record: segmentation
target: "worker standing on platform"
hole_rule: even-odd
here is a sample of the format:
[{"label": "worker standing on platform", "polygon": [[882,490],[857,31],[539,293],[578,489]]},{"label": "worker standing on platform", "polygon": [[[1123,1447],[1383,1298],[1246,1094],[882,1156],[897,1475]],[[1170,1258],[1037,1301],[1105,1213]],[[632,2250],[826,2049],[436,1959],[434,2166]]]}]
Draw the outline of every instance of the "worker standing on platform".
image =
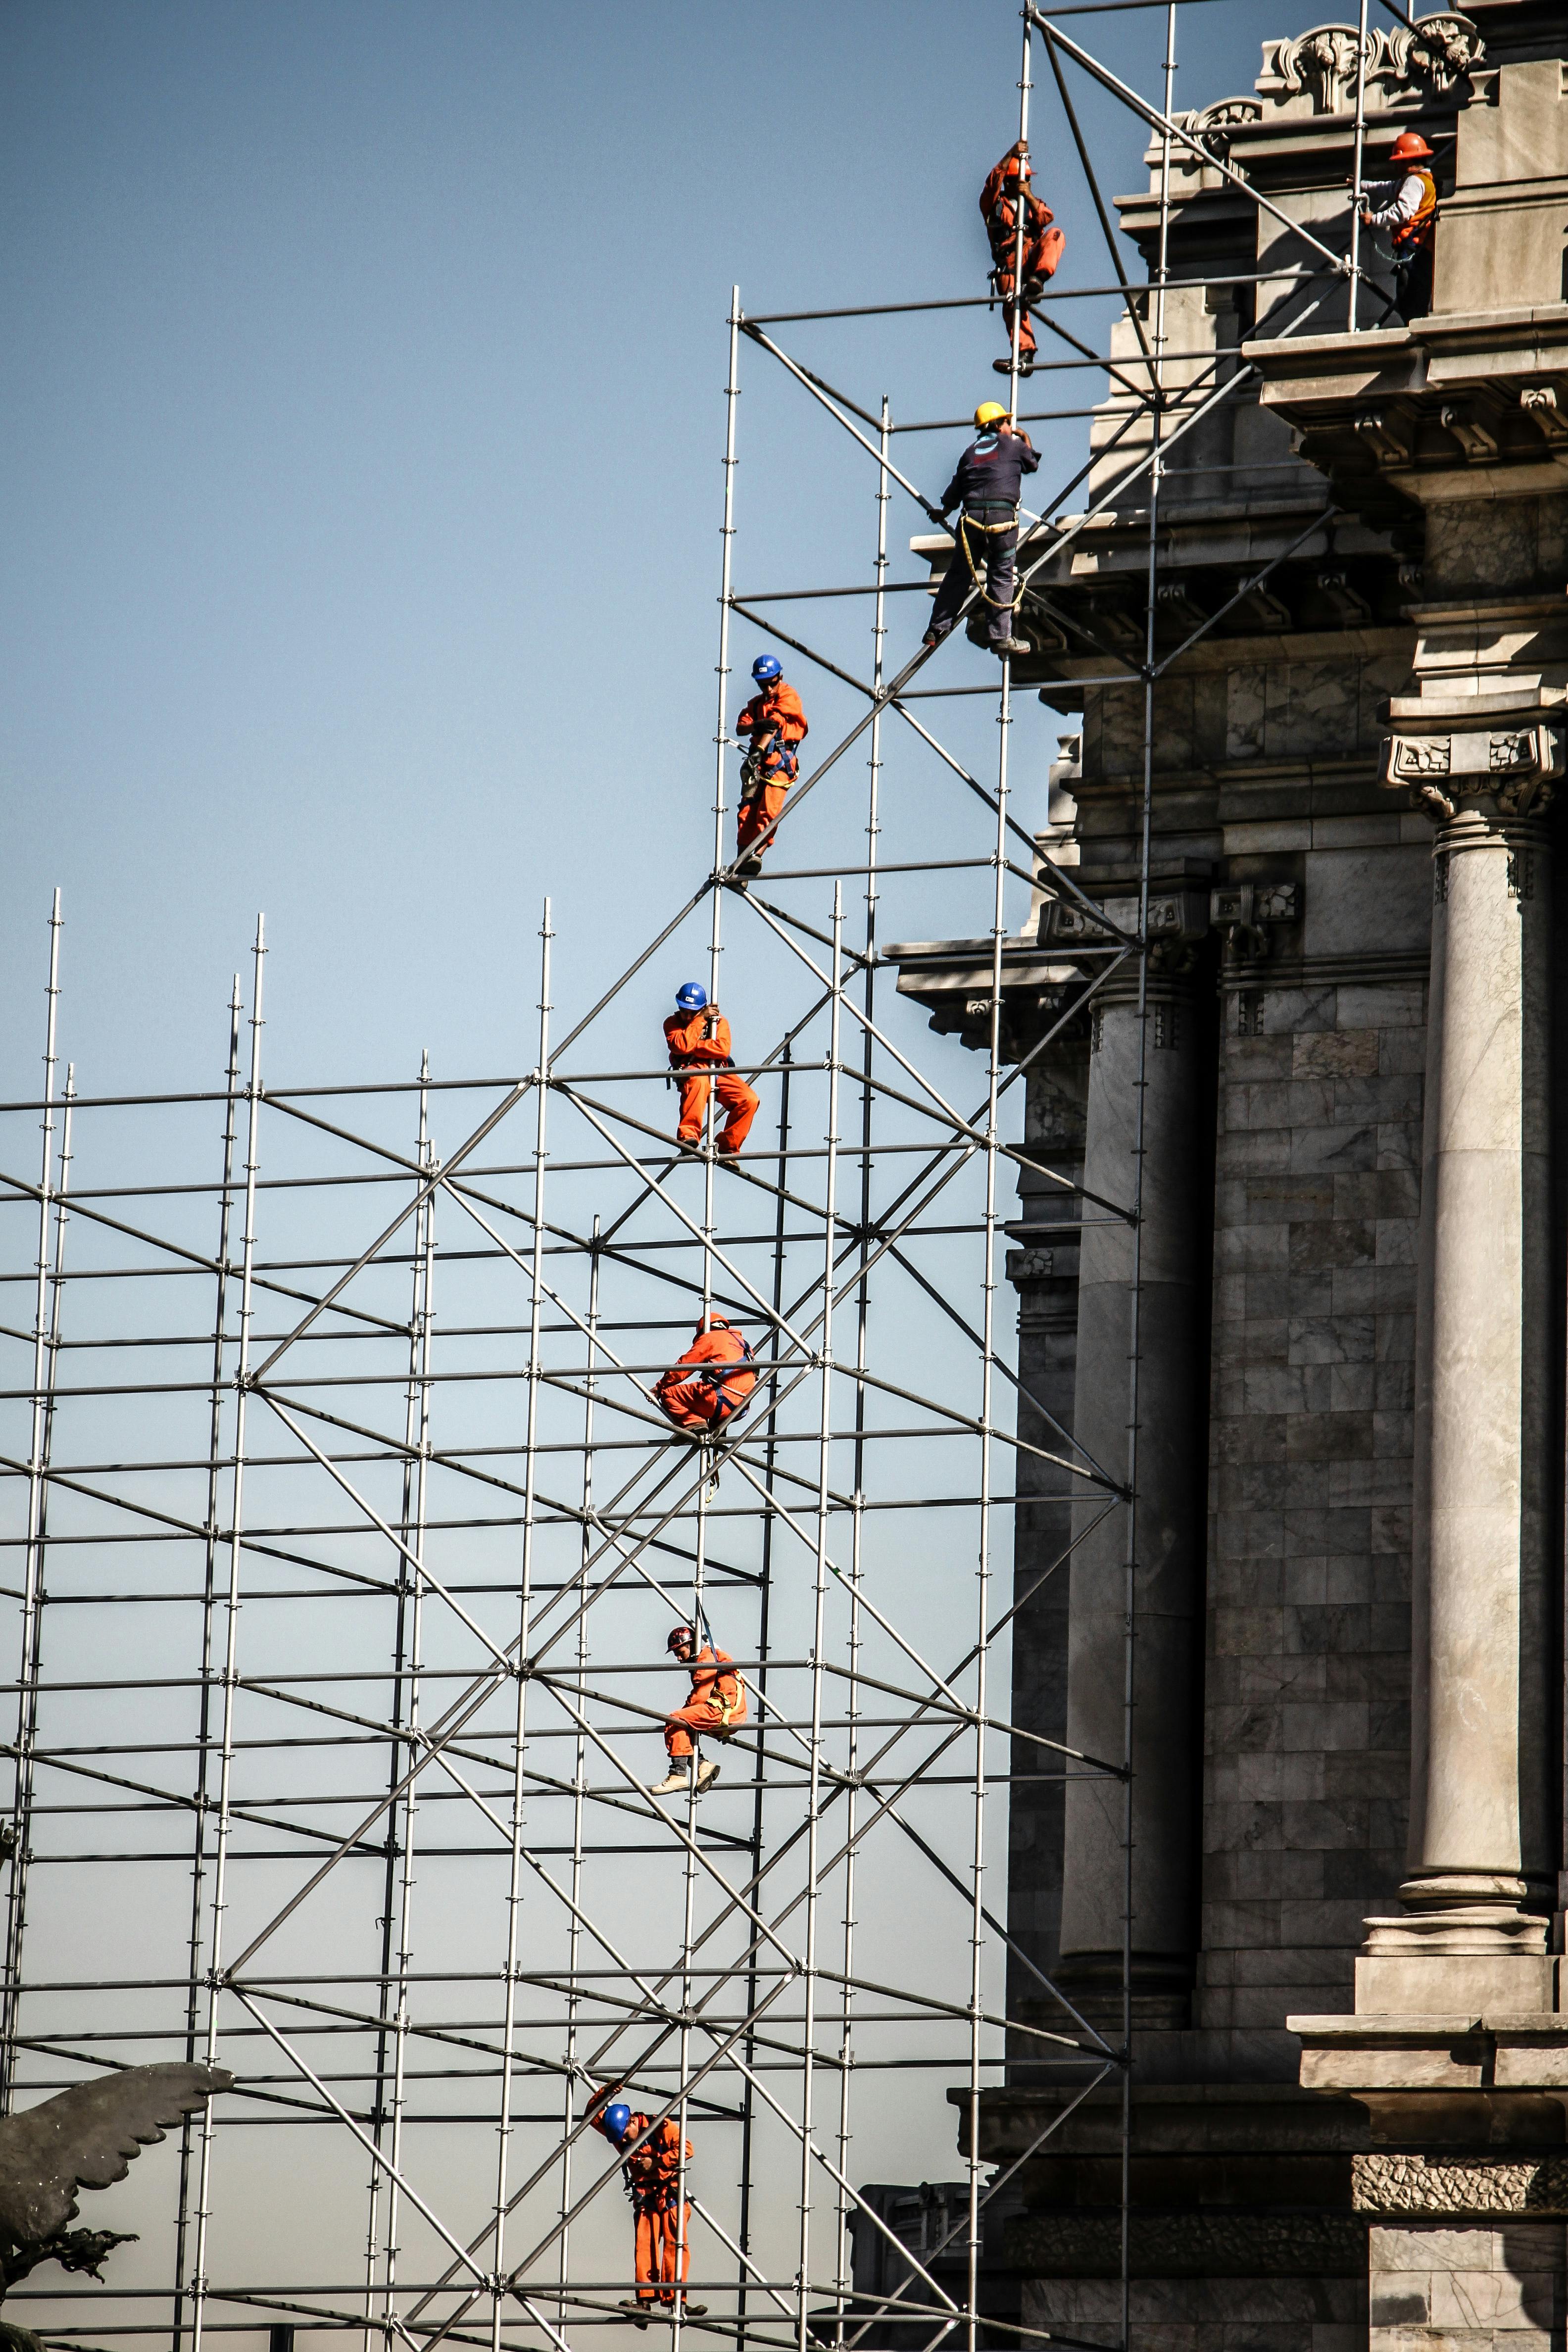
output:
[{"label": "worker standing on platform", "polygon": [[[684,1624],[672,1630],[667,1644],[671,1654],[689,1668],[691,1685],[688,1704],[667,1717],[664,1737],[670,1767],[666,1779],[653,1786],[652,1794],[664,1795],[685,1790],[689,1786],[691,1759],[697,1740],[703,1737],[728,1741],[745,1720],[747,1710],[744,1680],[734,1669],[731,1657],[708,1641],[699,1649],[695,1629]],[[721,1768],[716,1760],[700,1761],[696,1776],[696,1793],[700,1795],[718,1778]]]},{"label": "worker standing on platform", "polygon": [[[1002,302],[1010,343],[1016,324],[1018,373],[1032,374],[1037,345],[1028,307],[1058,268],[1066,243],[1063,232],[1054,226],[1051,209],[1028,191],[1032,173],[1026,141],[1019,141],[987,176],[979,201],[993,256],[992,283]],[[1018,300],[1020,205],[1023,212],[1022,300]],[[1013,363],[1011,347],[1008,355],[992,362],[997,373],[1011,373]]]},{"label": "worker standing on platform", "polygon": [[700,1321],[691,1345],[671,1368],[662,1374],[655,1391],[656,1402],[677,1426],[699,1437],[713,1436],[745,1408],[757,1383],[751,1348],[742,1333],[721,1317],[709,1313]]},{"label": "worker standing on platform", "polygon": [[1029,652],[1029,645],[1014,635],[1015,559],[1018,538],[1017,510],[1023,477],[1037,470],[1039,460],[1026,432],[1011,424],[1001,403],[983,402],[973,415],[980,434],[963,455],[935,517],[944,523],[951,509],[961,506],[954,551],[939,590],[923,643],[932,647],[951,632],[971,586],[980,586],[987,611],[990,649],[999,656]]},{"label": "worker standing on platform", "polygon": [[[668,2116],[652,2127],[647,2114],[633,2109],[616,2088],[605,2085],[595,2092],[584,2116],[619,2153],[627,2149],[622,2171],[634,2211],[636,2298],[623,2299],[620,2307],[633,2314],[637,2326],[647,2328],[647,2314],[660,2309],[673,2313],[678,2282],[683,2285],[689,2270],[690,2203],[681,2200],[682,2139],[676,2121]],[[703,2316],[707,2307],[681,2294],[681,2316]],[[689,2139],[684,2142],[684,2160],[689,2163],[694,2152]]]},{"label": "worker standing on platform", "polygon": [[718,1158],[731,1164],[737,1159],[760,1106],[760,1097],[733,1069],[731,1026],[700,982],[686,982],[676,992],[676,1011],[663,1022],[671,1071],[679,1075],[681,1102],[677,1139],[683,1149],[696,1150],[700,1142],[710,1090],[714,1087],[727,1115],[716,1146]]},{"label": "worker standing on platform", "polygon": [[783,811],[786,792],[798,774],[797,747],[809,732],[799,693],[784,679],[778,658],[764,653],[752,663],[752,676],[759,690],[743,708],[736,721],[736,733],[750,740],[742,768],[737,840],[738,871],[743,876],[758,875],[769,841],[753,851],[752,845]]},{"label": "worker standing on platform", "polygon": [[1388,229],[1394,250],[1396,284],[1393,305],[1407,324],[1430,313],[1433,296],[1433,268],[1437,205],[1436,184],[1430,167],[1434,152],[1417,131],[1401,132],[1391,150],[1391,163],[1405,169],[1388,182],[1368,184],[1361,192],[1361,216],[1363,226]]}]

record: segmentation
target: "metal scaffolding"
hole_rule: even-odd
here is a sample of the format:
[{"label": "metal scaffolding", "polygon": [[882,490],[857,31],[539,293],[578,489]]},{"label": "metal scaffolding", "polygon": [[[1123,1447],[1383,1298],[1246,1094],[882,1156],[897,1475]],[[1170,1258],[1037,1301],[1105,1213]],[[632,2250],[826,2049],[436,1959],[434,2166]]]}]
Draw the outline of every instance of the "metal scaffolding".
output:
[{"label": "metal scaffolding", "polygon": [[[1013,813],[1011,663],[986,685],[916,682],[934,656],[889,660],[892,542],[908,436],[960,428],[851,399],[776,340],[788,325],[985,307],[987,297],[729,318],[712,870],[592,1007],[557,1021],[545,902],[534,1064],[521,1076],[293,1086],[266,1067],[263,929],[228,1010],[224,1084],[204,1093],[95,1093],[58,1077],[61,913],[51,913],[43,1094],[5,1106],[5,1557],[18,1575],[3,2042],[8,2101],[153,2057],[209,2058],[238,2078],[140,2195],[173,2225],[97,2290],[47,2272],[16,2297],[56,2341],[348,2328],[378,2345],[568,2345],[631,2293],[618,2167],[583,2115],[589,2084],[611,2082],[692,2143],[694,2335],[767,2347],[832,2345],[1034,2339],[984,2313],[984,2212],[1077,2102],[994,2176],[979,2157],[981,2091],[1005,2079],[1121,2086],[1124,2279],[1129,1994],[1120,2033],[1098,2031],[1040,1969],[988,1899],[1014,1783],[1094,1774],[1131,1790],[1139,1413],[1134,1321],[1124,1461],[1092,1462],[1021,1383],[996,1296],[1011,1184],[1056,1185],[1062,1225],[1139,1221],[1139,1196],[1091,1198],[1029,1154],[1021,1114],[1028,1070],[1116,974],[1145,973],[1156,681],[1184,652],[1155,654],[1161,481],[1182,441],[1253,377],[1237,351],[1174,351],[1166,327],[1173,158],[1190,155],[1276,209],[1173,111],[1174,0],[1101,0],[1102,9],[1165,6],[1158,106],[1108,69],[1041,9],[1025,11],[1019,133],[1041,54],[1113,262],[1113,284],[1053,288],[1035,309],[1066,370],[1110,371],[1110,404],[1021,410],[1016,324],[1008,399],[1014,420],[1099,418],[1098,446],[1024,529],[1021,585],[1134,491],[1149,529],[1144,650],[1078,684],[1143,687],[1142,856],[1136,928],[1110,922]],[[1016,1726],[1007,1694],[1009,1629],[1038,1592],[1004,1576],[1015,1460],[1030,1454],[1124,1525],[1128,1564],[1124,1750],[1089,1758]],[[847,583],[749,594],[733,581],[742,359],[795,385],[866,460],[876,522]],[[672,1148],[662,1062],[595,1059],[611,1009],[664,982],[704,931],[713,996],[723,961],[766,974],[739,1046],[765,1109],[738,1167]],[[742,888],[731,852],[731,621],[738,616],[859,698],[855,721],[792,789],[764,877]],[[873,2075],[879,2101],[960,2085],[969,2149],[966,2204],[941,2246],[917,2254],[856,2189],[854,2082]],[[980,895],[992,948],[984,1075],[921,1033],[888,985],[887,908],[933,877]],[[745,1673],[752,1711],[710,1794],[655,1801],[671,1623],[709,1624]],[[1159,156],[1159,253],[1148,289],[1131,287],[1073,103],[1073,72],[1110,92],[1151,131]],[[759,1381],[749,1411],[707,1445],[670,1433],[652,1385],[710,1312],[745,1326]],[[1082,920],[1058,1005],[1021,1055],[1003,1034],[1010,887],[1076,908]],[[780,625],[781,610],[836,596],[871,603],[864,676]],[[1361,268],[1290,221],[1305,256],[1265,332],[1299,331]],[[863,843],[823,854],[816,787],[858,746],[868,764]],[[983,778],[923,715],[942,696],[994,698],[995,767]],[[883,2302],[855,2292],[849,2233],[896,2248],[902,2282]],[[1120,306],[1133,357],[1082,341],[1059,313],[1080,301]],[[883,787],[895,748],[950,789],[938,842],[924,802]],[[1058,2005],[1054,2028],[1005,2016],[1008,1954]]]}]

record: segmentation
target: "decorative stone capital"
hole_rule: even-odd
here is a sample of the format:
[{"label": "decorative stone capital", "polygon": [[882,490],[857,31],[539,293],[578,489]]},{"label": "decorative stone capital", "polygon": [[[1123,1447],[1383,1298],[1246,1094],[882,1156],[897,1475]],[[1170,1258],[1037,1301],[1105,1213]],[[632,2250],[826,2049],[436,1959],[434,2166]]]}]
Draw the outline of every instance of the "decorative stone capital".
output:
[{"label": "decorative stone capital", "polygon": [[1481,727],[1459,714],[1429,713],[1417,724],[1413,717],[1395,717],[1394,729],[1382,746],[1378,781],[1386,789],[1407,789],[1414,803],[1441,824],[1453,820],[1462,800],[1491,802],[1504,821],[1546,813],[1553,785],[1568,769],[1568,725],[1521,713],[1518,721],[1498,717]]}]

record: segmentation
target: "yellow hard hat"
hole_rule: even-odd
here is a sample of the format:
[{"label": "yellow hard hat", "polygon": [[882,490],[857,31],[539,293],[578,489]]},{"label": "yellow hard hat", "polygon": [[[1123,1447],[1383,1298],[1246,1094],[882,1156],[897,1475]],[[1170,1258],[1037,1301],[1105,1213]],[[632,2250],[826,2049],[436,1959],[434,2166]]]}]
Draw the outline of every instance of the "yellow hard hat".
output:
[{"label": "yellow hard hat", "polygon": [[973,421],[976,425],[984,428],[1006,418],[1009,411],[1004,404],[993,400],[981,403],[974,412]]}]

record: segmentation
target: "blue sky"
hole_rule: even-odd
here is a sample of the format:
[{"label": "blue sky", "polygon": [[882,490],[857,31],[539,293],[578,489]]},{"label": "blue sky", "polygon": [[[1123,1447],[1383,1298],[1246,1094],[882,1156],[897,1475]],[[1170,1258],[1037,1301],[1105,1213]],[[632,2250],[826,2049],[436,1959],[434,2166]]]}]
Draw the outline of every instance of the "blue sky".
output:
[{"label": "blue sky", "polygon": [[[468,0],[463,5],[13,2],[0,19],[6,564],[0,741],[9,816],[0,901],[7,1088],[32,1086],[48,892],[63,884],[68,924],[61,1034],[87,1087],[174,1084],[210,1071],[224,1045],[223,1006],[260,907],[268,912],[271,1069],[342,1075],[411,1069],[425,1045],[443,1069],[526,1063],[540,898],[555,893],[561,1002],[574,1002],[708,864],[724,320],[732,280],[752,309],[978,291],[985,261],[974,193],[1014,128],[1019,20],[1011,6],[913,0],[570,10]],[[742,425],[738,578],[755,587],[852,576],[838,527],[851,499],[862,577],[874,522],[869,472],[755,356]],[[818,366],[905,415],[955,415],[988,392],[996,321],[958,313],[931,327],[792,332]],[[1245,0],[1185,11],[1181,98],[1194,104],[1251,79],[1258,34],[1290,26]],[[1037,111],[1037,145],[1070,243],[1063,277],[1106,267],[1052,98]],[[1110,190],[1137,185],[1139,138],[1124,115],[1079,88]],[[1163,17],[1157,10],[1107,20],[1100,48],[1153,89]],[[1016,747],[1038,797],[1056,722],[1032,705]],[[917,443],[923,483],[940,488],[957,437]],[[917,514],[900,497],[890,516],[897,576]]]}]

